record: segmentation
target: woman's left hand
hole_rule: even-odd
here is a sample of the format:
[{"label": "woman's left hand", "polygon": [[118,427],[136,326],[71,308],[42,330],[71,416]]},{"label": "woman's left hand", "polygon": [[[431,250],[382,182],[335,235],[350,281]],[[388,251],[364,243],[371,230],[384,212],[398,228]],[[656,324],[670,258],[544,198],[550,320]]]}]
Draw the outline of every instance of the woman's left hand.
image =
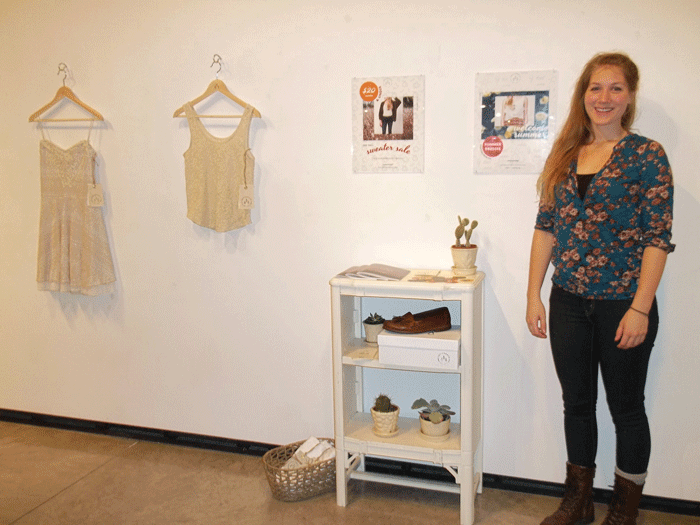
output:
[{"label": "woman's left hand", "polygon": [[629,349],[640,345],[645,339],[648,328],[648,317],[643,314],[630,309],[625,314],[620,322],[616,333],[615,340],[620,344],[616,345],[621,349]]}]

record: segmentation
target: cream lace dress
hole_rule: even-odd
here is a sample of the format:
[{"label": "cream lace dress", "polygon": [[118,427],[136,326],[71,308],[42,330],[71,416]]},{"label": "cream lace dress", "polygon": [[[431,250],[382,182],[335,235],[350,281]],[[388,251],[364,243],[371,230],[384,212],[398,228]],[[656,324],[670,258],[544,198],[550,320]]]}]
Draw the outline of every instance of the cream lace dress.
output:
[{"label": "cream lace dress", "polygon": [[251,223],[249,209],[239,208],[239,191],[242,186],[249,186],[253,185],[254,163],[255,159],[248,146],[249,140],[249,130],[254,108],[247,105],[238,126],[230,136],[221,138],[213,135],[207,130],[197,116],[191,104],[184,105],[190,131],[190,147],[184,152],[187,205],[187,217],[198,225],[220,232],[225,232],[243,227]]},{"label": "cream lace dress", "polygon": [[44,138],[40,143],[41,199],[38,251],[37,280],[39,290],[44,290],[75,293],[93,296],[112,292],[116,279],[101,207],[91,207],[87,205],[88,185],[94,185],[95,151],[86,139],[65,150]]}]

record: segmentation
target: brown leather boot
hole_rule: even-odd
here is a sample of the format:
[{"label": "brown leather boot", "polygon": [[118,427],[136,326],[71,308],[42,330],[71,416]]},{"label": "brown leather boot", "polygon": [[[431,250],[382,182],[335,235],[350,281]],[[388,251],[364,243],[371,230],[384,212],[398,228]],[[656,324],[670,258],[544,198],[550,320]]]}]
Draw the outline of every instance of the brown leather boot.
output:
[{"label": "brown leather boot", "polygon": [[607,516],[601,525],[636,525],[636,519],[638,515],[638,509],[643,489],[643,485],[639,485],[628,479],[621,477],[616,472],[613,494]]},{"label": "brown leather boot", "polygon": [[559,508],[556,512],[545,519],[540,525],[582,525],[589,524],[594,521],[593,494],[593,481],[595,474],[595,468],[582,467],[567,462],[567,473],[564,496]]}]

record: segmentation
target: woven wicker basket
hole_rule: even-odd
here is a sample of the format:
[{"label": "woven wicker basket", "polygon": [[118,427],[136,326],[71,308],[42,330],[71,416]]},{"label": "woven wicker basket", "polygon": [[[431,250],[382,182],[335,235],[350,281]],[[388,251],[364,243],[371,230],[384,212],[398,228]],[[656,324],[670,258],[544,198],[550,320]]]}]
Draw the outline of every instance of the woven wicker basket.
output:
[{"label": "woven wicker basket", "polygon": [[[281,469],[287,461],[305,441],[300,441],[291,444],[274,448],[265,453],[262,459],[266,475],[274,498],[283,501],[291,502],[305,499],[334,490],[336,481],[336,462],[335,458],[324,461],[316,464],[303,466],[299,468],[287,470]],[[333,444],[335,440],[327,438],[319,438]]]}]

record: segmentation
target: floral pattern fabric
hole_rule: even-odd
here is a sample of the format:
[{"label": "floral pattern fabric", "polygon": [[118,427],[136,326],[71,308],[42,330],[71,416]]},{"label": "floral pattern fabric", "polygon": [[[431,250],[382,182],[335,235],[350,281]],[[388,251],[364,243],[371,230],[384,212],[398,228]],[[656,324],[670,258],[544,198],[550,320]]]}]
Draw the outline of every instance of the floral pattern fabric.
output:
[{"label": "floral pattern fabric", "polygon": [[665,151],[659,143],[638,135],[630,134],[617,143],[605,166],[594,176],[583,199],[577,194],[576,161],[572,162],[567,177],[557,191],[554,204],[540,203],[535,228],[554,234],[552,261],[555,269],[552,279],[554,284],[570,292],[588,299],[629,299],[634,296],[640,274],[643,250],[651,245],[670,253],[676,248],[671,242],[671,233],[673,209],[673,185],[671,169]]}]

